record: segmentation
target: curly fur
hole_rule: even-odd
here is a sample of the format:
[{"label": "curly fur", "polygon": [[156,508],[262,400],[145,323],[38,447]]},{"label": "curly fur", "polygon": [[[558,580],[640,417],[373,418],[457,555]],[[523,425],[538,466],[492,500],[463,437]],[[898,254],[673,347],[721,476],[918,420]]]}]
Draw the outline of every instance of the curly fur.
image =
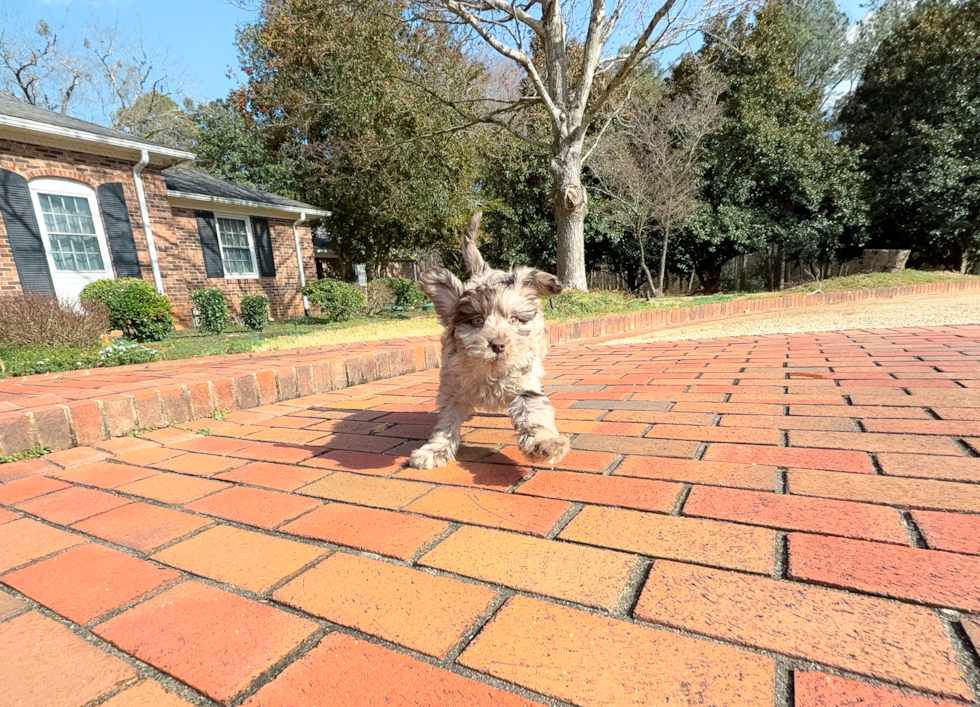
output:
[{"label": "curly fur", "polygon": [[510,272],[491,269],[482,258],[477,245],[481,213],[476,213],[462,238],[463,257],[472,278],[464,284],[445,268],[433,268],[422,274],[419,285],[433,302],[438,318],[444,326],[438,402],[440,410],[439,418],[429,442],[412,453],[409,462],[415,468],[440,467],[455,459],[460,440],[460,426],[476,411],[508,411],[517,434],[519,447],[527,461],[557,463],[570,449],[569,439],[559,434],[555,426],[553,409],[541,388],[547,344],[541,300],[562,291],[562,284],[552,275],[529,267],[519,267]]}]

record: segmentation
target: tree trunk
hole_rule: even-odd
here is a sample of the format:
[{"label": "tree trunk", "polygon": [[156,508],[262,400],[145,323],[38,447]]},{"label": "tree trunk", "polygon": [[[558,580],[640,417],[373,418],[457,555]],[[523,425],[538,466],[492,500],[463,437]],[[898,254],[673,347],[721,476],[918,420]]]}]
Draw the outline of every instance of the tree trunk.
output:
[{"label": "tree trunk", "polygon": [[568,148],[562,155],[551,157],[550,168],[553,179],[553,198],[557,231],[557,260],[558,276],[565,287],[583,291],[588,289],[585,264],[584,243],[584,221],[587,214],[587,193],[581,182],[581,156],[579,150]]},{"label": "tree trunk", "polygon": [[669,225],[665,224],[663,232],[663,241],[660,261],[659,280],[659,289],[658,296],[662,296],[665,290],[665,275],[669,237]]},{"label": "tree trunk", "polygon": [[645,251],[644,247],[642,234],[643,230],[641,225],[636,228],[636,237],[640,251],[640,261],[641,267],[646,277],[648,286],[650,289],[650,294],[647,299],[658,296],[658,293],[654,283],[652,275],[648,268],[645,259]]}]

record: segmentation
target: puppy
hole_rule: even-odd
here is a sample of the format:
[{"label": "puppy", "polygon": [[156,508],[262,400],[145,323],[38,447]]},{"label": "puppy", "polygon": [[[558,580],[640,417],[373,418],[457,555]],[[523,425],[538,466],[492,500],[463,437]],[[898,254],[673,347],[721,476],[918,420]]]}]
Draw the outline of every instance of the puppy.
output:
[{"label": "puppy", "polygon": [[540,299],[562,292],[563,286],[553,275],[527,267],[519,267],[510,272],[491,270],[476,247],[482,213],[476,213],[462,239],[462,253],[471,278],[465,285],[445,268],[432,268],[421,275],[419,285],[433,302],[437,316],[444,327],[438,399],[439,417],[430,440],[410,455],[409,465],[419,469],[441,467],[455,459],[460,442],[460,426],[477,410],[494,412],[508,410],[518,437],[518,445],[525,458],[532,463],[557,463],[570,449],[569,439],[557,433],[552,405],[542,391],[543,362],[548,344]]}]

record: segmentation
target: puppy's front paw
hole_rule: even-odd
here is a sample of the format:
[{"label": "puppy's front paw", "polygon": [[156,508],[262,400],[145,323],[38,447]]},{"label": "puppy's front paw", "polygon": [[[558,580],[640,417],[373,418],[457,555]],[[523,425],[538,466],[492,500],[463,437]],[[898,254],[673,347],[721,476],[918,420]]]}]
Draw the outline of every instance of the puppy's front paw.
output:
[{"label": "puppy's front paw", "polygon": [[409,466],[418,469],[428,469],[446,466],[449,461],[452,461],[452,455],[445,449],[435,447],[430,444],[426,444],[412,452],[409,458]]},{"label": "puppy's front paw", "polygon": [[533,439],[530,444],[521,449],[523,455],[530,463],[540,463],[557,464],[570,451],[570,440],[564,436],[554,436]]}]

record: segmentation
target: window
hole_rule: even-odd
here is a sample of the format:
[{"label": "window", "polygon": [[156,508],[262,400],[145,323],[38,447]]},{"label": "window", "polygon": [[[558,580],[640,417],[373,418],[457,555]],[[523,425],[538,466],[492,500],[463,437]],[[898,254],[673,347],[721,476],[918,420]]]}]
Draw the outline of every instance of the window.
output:
[{"label": "window", "polygon": [[66,179],[41,178],[32,180],[28,184],[34,210],[45,250],[45,255],[56,293],[61,297],[75,299],[86,284],[99,279],[113,277],[113,266],[95,190],[86,184]]},{"label": "window", "polygon": [[48,237],[51,258],[56,270],[74,272],[104,272],[106,269],[89,198],[62,194],[55,194],[39,191],[37,196],[44,227]]},{"label": "window", "polygon": [[251,229],[248,219],[216,215],[216,224],[219,243],[221,249],[222,261],[226,278],[257,278],[257,274],[253,240]]}]

